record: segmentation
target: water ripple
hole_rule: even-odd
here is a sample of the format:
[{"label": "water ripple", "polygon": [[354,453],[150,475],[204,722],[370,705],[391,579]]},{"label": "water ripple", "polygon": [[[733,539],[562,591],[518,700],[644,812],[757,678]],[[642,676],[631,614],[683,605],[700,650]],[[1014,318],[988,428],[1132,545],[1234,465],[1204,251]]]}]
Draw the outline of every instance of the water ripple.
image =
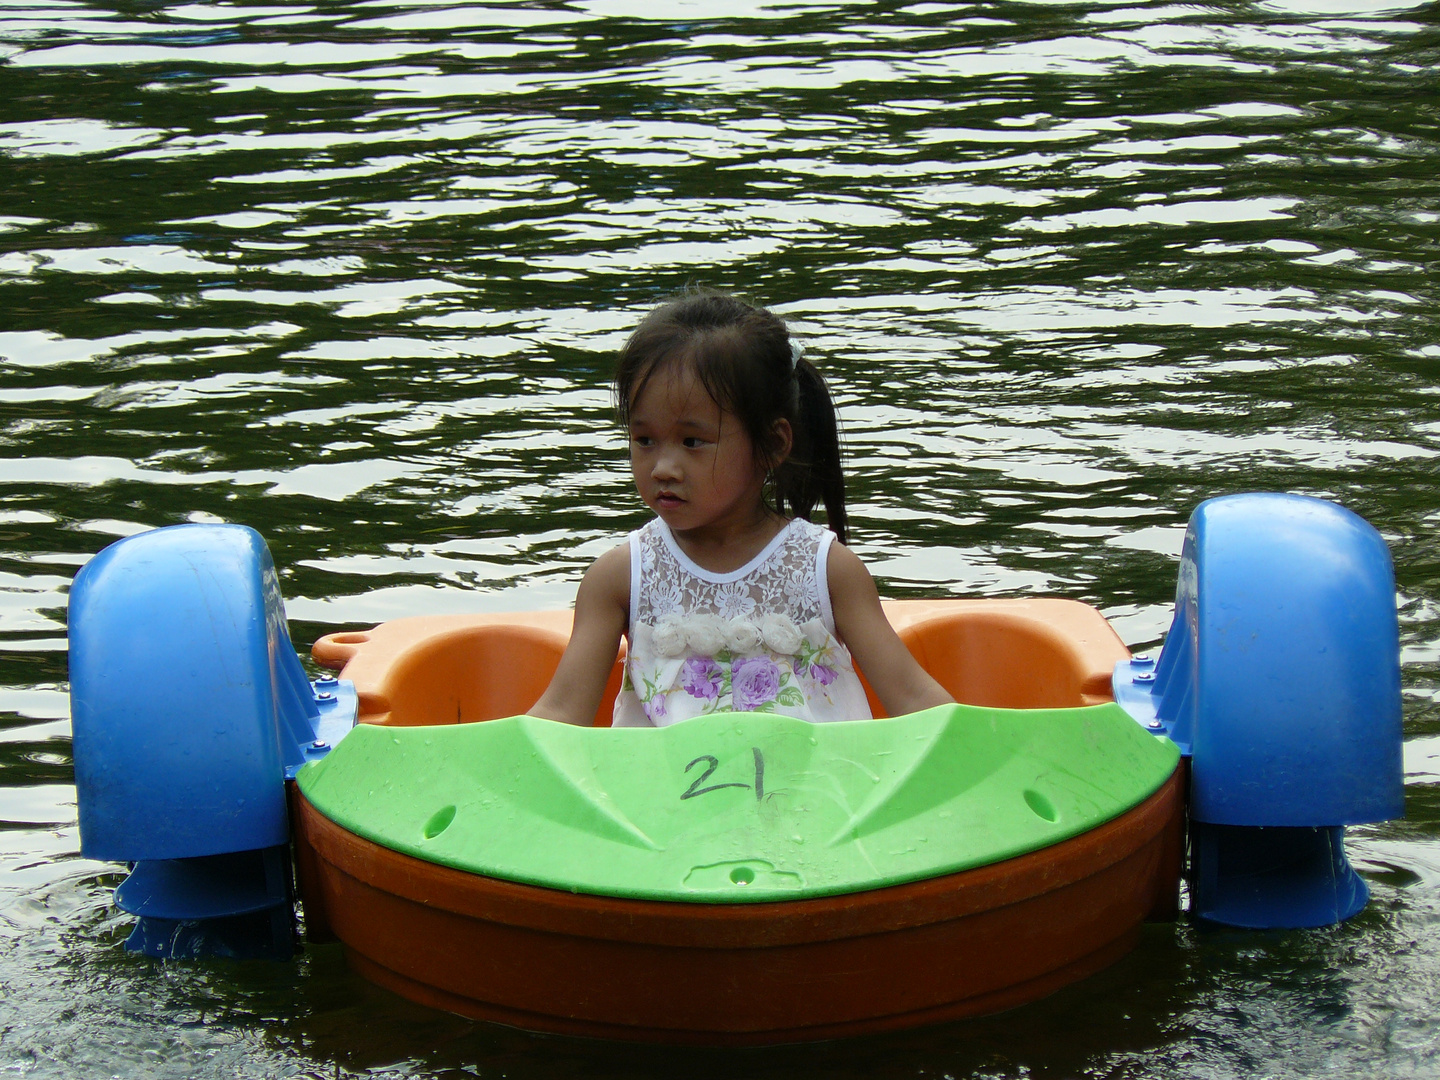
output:
[{"label": "water ripple", "polygon": [[1337,498],[1373,520],[1392,544],[1400,588],[1411,819],[1357,831],[1355,851],[1377,901],[1346,928],[1265,938],[1155,927],[1132,959],[1084,987],[1008,1016],[849,1047],[716,1060],[724,1072],[847,1075],[1436,1074],[1440,786],[1440,571],[1434,266],[1440,254],[1440,140],[1430,103],[1440,56],[1433,3],[1285,0],[1263,3],[835,3],[822,0],[267,3],[115,5],[66,1],[0,8],[0,152],[9,180],[0,231],[0,976],[0,1065],[35,1075],[511,1074],[668,1075],[702,1062],[533,1039],[414,1010],[352,978],[322,949],[279,971],[155,968],[117,952],[128,923],[107,908],[115,868],[80,859],[69,776],[64,620],[70,576],[111,539],[178,522],[238,521],[260,528],[273,548],[297,638],[403,615],[566,605],[586,564],[640,522],[606,384],[613,353],[653,302],[693,283],[738,289],[776,306],[830,377],[845,425],[855,546],[891,595],[1069,595],[1100,605],[1128,643],[1153,646],[1168,624],[1178,542],[1196,501],[1237,490],[1286,489]]}]

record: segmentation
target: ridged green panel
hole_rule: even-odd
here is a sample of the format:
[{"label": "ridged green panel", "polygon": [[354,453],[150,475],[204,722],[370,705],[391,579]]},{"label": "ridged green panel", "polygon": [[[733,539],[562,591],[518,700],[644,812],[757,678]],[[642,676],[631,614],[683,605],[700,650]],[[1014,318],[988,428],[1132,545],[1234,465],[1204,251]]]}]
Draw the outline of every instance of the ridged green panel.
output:
[{"label": "ridged green panel", "polygon": [[857,892],[997,862],[1081,834],[1139,804],[1170,776],[1179,760],[1175,745],[1147,733],[1116,705],[1060,710],[1008,710],[950,705],[894,719],[816,724],[780,717],[733,713],[698,718],[664,729],[590,729],[526,717],[455,726],[396,728],[360,725],[323,760],[302,769],[297,782],[310,803],[336,823],[387,848],[477,874],[588,894],[690,902],[754,902]]}]

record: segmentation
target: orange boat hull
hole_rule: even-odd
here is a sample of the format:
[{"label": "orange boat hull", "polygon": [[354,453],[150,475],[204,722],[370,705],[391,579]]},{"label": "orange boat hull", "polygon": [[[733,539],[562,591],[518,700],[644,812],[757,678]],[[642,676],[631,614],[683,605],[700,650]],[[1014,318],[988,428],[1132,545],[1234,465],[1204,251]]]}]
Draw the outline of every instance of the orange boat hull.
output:
[{"label": "orange boat hull", "polygon": [[892,1030],[1002,1010],[1040,998],[1115,961],[1135,944],[1143,920],[1173,912],[1180,867],[1183,820],[1182,775],[1180,769],[1147,801],[1104,826],[1045,850],[977,869],[855,895],[779,903],[720,905],[681,904],[579,895],[472,875],[382,848],[325,819],[295,791],[297,860],[311,931],[338,936],[358,973],[421,1004],[531,1030],[636,1041],[731,1045],[808,1041]]}]

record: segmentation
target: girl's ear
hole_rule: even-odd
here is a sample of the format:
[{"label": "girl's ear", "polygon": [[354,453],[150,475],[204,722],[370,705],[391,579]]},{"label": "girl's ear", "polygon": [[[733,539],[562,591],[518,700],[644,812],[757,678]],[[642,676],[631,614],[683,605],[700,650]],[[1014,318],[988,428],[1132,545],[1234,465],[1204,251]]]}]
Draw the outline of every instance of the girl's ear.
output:
[{"label": "girl's ear", "polygon": [[787,460],[793,450],[794,444],[793,430],[789,421],[781,417],[775,421],[772,427],[772,440],[773,468],[777,468]]}]

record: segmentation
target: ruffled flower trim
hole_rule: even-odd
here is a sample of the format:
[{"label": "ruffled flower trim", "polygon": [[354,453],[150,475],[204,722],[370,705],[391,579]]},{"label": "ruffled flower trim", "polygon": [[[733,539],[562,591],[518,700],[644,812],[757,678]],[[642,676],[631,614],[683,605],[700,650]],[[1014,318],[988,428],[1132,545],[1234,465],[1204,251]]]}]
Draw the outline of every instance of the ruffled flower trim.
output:
[{"label": "ruffled flower trim", "polygon": [[650,630],[655,651],[660,658],[673,659],[688,655],[711,657],[726,651],[737,656],[756,654],[763,649],[778,656],[793,656],[799,652],[806,637],[792,619],[782,614],[768,614],[758,621],[743,617],[728,619],[716,614],[696,614],[687,616],[668,616],[658,621]]}]

